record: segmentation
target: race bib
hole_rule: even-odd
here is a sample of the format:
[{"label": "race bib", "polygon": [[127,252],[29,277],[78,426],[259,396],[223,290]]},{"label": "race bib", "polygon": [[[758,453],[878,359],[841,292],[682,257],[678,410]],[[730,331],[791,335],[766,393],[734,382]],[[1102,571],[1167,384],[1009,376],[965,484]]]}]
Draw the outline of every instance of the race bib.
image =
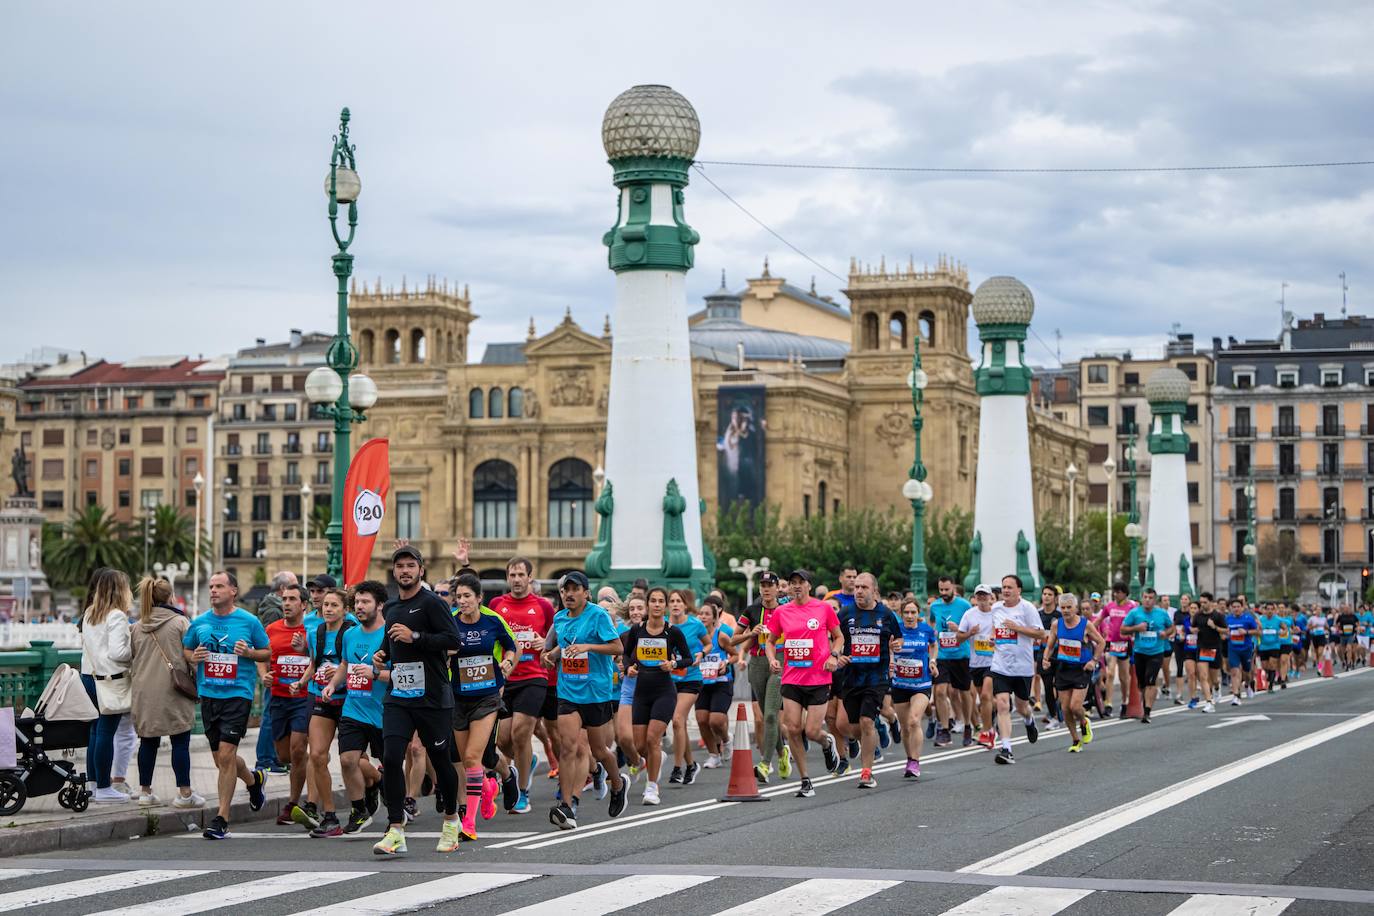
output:
[{"label": "race bib", "polygon": [[785,660],[788,667],[801,668],[808,668],[812,666],[812,659],[813,641],[809,639],[784,639]]},{"label": "race bib", "polygon": [[282,655],[277,657],[273,664],[275,676],[277,683],[285,685],[299,681],[308,668],[310,660],[308,656],[294,655]]},{"label": "race bib", "polygon": [[1071,663],[1077,663],[1081,662],[1082,650],[1081,640],[1062,639],[1058,641],[1057,656],[1059,660]]},{"label": "race bib", "polygon": [[520,655],[520,662],[535,662],[536,652],[533,645],[537,635],[533,629],[527,627],[515,629],[515,636]]},{"label": "race bib", "polygon": [[1199,661],[1208,662],[1212,662],[1216,660],[1218,650],[1214,648],[1201,649],[1201,647],[1198,652],[1198,657]]},{"label": "race bib", "polygon": [[1186,648],[1196,648],[1198,643],[1198,634],[1190,632],[1186,635],[1184,640]]},{"label": "race bib", "polygon": [[651,667],[656,667],[666,663],[668,656],[667,638],[662,637],[645,637],[638,640],[636,651],[636,657],[638,661]]},{"label": "race bib", "polygon": [[944,631],[939,634],[938,640],[940,649],[953,649],[958,647],[958,634],[952,632]]},{"label": "race bib", "polygon": [[358,699],[367,699],[371,698],[373,682],[371,666],[363,664],[351,664],[348,669],[346,677],[346,688],[348,696]]},{"label": "race bib", "polygon": [[419,660],[410,662],[398,663],[393,665],[391,678],[392,688],[392,696],[403,699],[412,699],[424,697],[426,689],[426,681],[424,665]]},{"label": "race bib", "polygon": [[1347,624],[1341,626],[1342,633],[1348,635],[1354,632],[1354,628],[1352,625]]},{"label": "race bib", "polygon": [[880,660],[880,637],[875,634],[853,634],[851,641],[851,662],[872,664]]},{"label": "race bib", "polygon": [[1109,643],[1109,654],[1115,657],[1126,657],[1128,642],[1120,640],[1118,641],[1113,641]]},{"label": "race bib", "polygon": [[322,662],[313,675],[313,682],[321,689],[330,683],[337,668],[335,664],[328,662]]},{"label": "race bib", "polygon": [[1231,642],[1239,644],[1244,642],[1246,638],[1246,632],[1244,628],[1240,627],[1232,627],[1229,632]]},{"label": "race bib", "polygon": [[236,683],[239,660],[238,655],[231,653],[217,653],[211,652],[204,663],[204,675],[206,684],[231,685]]},{"label": "race bib", "polygon": [[1267,638],[1272,638],[1277,636],[1278,631],[1275,629],[1261,629],[1262,637]]},{"label": "race bib", "polygon": [[586,681],[590,675],[589,658],[585,653],[571,654],[565,649],[562,656],[559,675],[572,681]]},{"label": "race bib", "polygon": [[1140,648],[1153,648],[1159,640],[1159,634],[1157,631],[1147,630],[1139,634],[1137,638],[1137,646]]},{"label": "race bib", "polygon": [[924,660],[919,658],[909,658],[895,657],[893,661],[893,674],[896,679],[908,681],[922,681],[925,670]]},{"label": "race bib", "polygon": [[458,666],[460,692],[467,692],[494,688],[496,684],[496,666],[492,655],[481,656],[459,657]]},{"label": "race bib", "polygon": [[996,626],[994,629],[994,640],[997,645],[1016,645],[1018,641],[1018,634],[1010,628],[1005,626]]},{"label": "race bib", "polygon": [[725,660],[718,656],[706,656],[701,662],[699,668],[704,681],[715,681],[721,678],[724,670]]},{"label": "race bib", "polygon": [[990,639],[975,636],[973,641],[975,654],[982,656],[992,656],[995,652],[994,642]]}]

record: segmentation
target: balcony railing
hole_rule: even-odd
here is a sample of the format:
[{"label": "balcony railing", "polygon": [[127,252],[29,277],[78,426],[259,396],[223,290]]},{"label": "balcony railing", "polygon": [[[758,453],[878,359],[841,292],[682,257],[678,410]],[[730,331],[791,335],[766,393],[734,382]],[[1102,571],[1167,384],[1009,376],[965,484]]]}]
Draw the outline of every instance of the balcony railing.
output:
[{"label": "balcony railing", "polygon": [[1346,510],[1343,508],[1336,508],[1332,514],[1328,515],[1326,510],[1315,508],[1303,508],[1299,510],[1301,521],[1340,521],[1346,519]]},{"label": "balcony railing", "polygon": [[255,444],[252,448],[252,453],[256,455],[269,455],[273,454],[273,446],[270,444]]},{"label": "balcony railing", "polygon": [[1278,439],[1301,438],[1301,427],[1296,425],[1277,425],[1271,427],[1271,438]]},{"label": "balcony railing", "polygon": [[592,538],[540,538],[538,542],[541,553],[550,553],[584,555],[591,550],[594,542]]},{"label": "balcony railing", "polygon": [[471,543],[470,552],[475,555],[489,556],[493,554],[508,556],[517,550],[518,539],[496,539],[484,538],[482,539],[473,539]]},{"label": "balcony railing", "polygon": [[1316,428],[1316,436],[1319,438],[1343,438],[1345,434],[1345,426],[1342,424],[1329,425],[1325,424],[1319,424]]},{"label": "balcony railing", "polygon": [[313,446],[313,451],[316,453],[332,453],[333,450],[332,446],[332,442],[316,442]]},{"label": "balcony railing", "polygon": [[282,449],[284,454],[300,454],[302,450],[302,446],[300,442],[289,442],[284,444]]},{"label": "balcony railing", "polygon": [[317,472],[311,479],[312,484],[326,486],[330,485],[331,481],[331,476],[327,473],[319,473]]},{"label": "balcony railing", "polygon": [[271,475],[253,475],[251,478],[251,485],[254,487],[269,487],[271,484]]},{"label": "balcony railing", "polygon": [[1316,475],[1319,479],[1338,478],[1342,475],[1342,467],[1338,464],[1327,464],[1323,463],[1316,469]]},{"label": "balcony railing", "polygon": [[242,446],[237,444],[225,444],[221,450],[221,454],[227,456],[238,456],[243,455]]},{"label": "balcony railing", "polygon": [[1229,438],[1236,439],[1251,439],[1256,437],[1256,427],[1249,425],[1244,426],[1236,426],[1228,427],[1227,433]]},{"label": "balcony railing", "polygon": [[294,475],[287,474],[280,476],[280,482],[283,486],[292,487],[299,487],[304,483],[305,479],[298,474]]},{"label": "balcony railing", "polygon": [[1360,437],[1374,437],[1374,425],[1366,424],[1362,424],[1360,428]]}]

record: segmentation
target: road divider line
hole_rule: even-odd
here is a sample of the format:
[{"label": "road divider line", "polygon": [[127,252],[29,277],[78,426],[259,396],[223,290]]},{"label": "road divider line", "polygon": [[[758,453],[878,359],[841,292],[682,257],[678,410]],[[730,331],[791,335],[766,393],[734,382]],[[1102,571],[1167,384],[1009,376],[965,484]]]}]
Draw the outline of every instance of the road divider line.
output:
[{"label": "road divider line", "polygon": [[1089,890],[1058,888],[1001,886],[986,892],[942,913],[941,916],[1052,916],[1069,907],[1093,893]]},{"label": "road divider line", "polygon": [[503,913],[502,916],[542,916],[554,911],[561,916],[592,916],[619,911],[715,880],[715,876],[654,874],[632,876],[599,885]]},{"label": "road divider line", "polygon": [[1175,784],[1123,804],[1091,820],[1070,825],[959,869],[960,872],[999,875],[1021,874],[1059,857],[1086,844],[1260,769],[1374,723],[1374,712],[1367,712],[1354,718],[1263,751],[1205,774],[1181,785]]},{"label": "road divider line", "polygon": [[850,905],[901,883],[900,881],[872,879],[811,879],[719,912],[714,916],[775,916],[781,912],[790,916],[819,916]]}]

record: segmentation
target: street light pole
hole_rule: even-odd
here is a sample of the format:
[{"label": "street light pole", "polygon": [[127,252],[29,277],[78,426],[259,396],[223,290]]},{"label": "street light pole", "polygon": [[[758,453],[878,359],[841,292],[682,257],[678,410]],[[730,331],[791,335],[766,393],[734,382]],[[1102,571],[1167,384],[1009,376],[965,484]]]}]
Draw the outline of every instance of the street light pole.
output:
[{"label": "street light pole", "polygon": [[924,602],[927,592],[927,569],[924,552],[924,519],[925,505],[930,502],[934,492],[926,481],[927,471],[922,459],[921,445],[923,393],[928,383],[928,376],[921,366],[920,351],[920,334],[918,330],[913,336],[913,360],[908,382],[912,392],[913,413],[914,459],[902,491],[903,496],[911,502],[913,514],[912,555],[909,571],[909,587],[918,601]]},{"label": "street light pole", "polygon": [[310,577],[308,559],[311,514],[308,510],[309,499],[313,492],[307,480],[300,488],[302,527],[303,554],[302,571],[302,582]]},{"label": "street light pole", "polygon": [[1072,541],[1075,533],[1076,509],[1076,479],[1079,473],[1075,464],[1071,462],[1067,468],[1065,473],[1069,484],[1069,535]]},{"label": "street light pole", "polygon": [[755,575],[769,569],[772,561],[767,557],[763,557],[756,561],[750,557],[742,561],[733,557],[728,560],[728,566],[732,572],[742,575],[746,578],[747,593],[746,598],[746,607],[753,604],[753,586]]},{"label": "street light pole", "polygon": [[194,562],[192,599],[191,603],[193,608],[199,609],[200,546],[200,535],[202,515],[206,509],[202,503],[202,495],[205,484],[205,479],[202,474],[198,472],[193,480],[193,484],[196,494],[196,511],[194,531]]},{"label": "street light pole", "polygon": [[1107,527],[1106,536],[1107,558],[1107,585],[1105,592],[1110,594],[1114,578],[1112,545],[1114,521],[1114,478],[1116,470],[1116,464],[1110,453],[1102,465],[1107,481]]},{"label": "street light pole", "polygon": [[1130,559],[1130,574],[1129,593],[1132,600],[1139,601],[1142,588],[1139,575],[1139,554],[1138,541],[1142,533],[1140,522],[1137,481],[1137,430],[1136,425],[1133,421],[1130,425],[1130,440],[1126,454],[1130,477],[1130,508],[1128,518],[1127,534],[1129,539]]},{"label": "street light pole", "polygon": [[1244,489],[1247,507],[1246,522],[1246,541],[1242,549],[1246,562],[1245,592],[1248,604],[1252,607],[1257,603],[1256,558],[1257,553],[1256,540],[1256,490],[1252,474]]}]

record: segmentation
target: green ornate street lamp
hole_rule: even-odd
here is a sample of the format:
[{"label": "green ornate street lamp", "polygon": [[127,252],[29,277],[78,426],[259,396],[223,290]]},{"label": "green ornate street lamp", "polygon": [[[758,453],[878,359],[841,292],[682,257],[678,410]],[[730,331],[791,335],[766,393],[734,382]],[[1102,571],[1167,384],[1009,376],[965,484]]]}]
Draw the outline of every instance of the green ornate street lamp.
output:
[{"label": "green ornate street lamp", "polygon": [[914,460],[909,472],[909,477],[902,487],[902,496],[911,502],[913,511],[912,559],[909,571],[910,589],[919,601],[927,596],[927,571],[924,552],[924,519],[925,505],[931,501],[933,494],[931,486],[926,482],[927,470],[922,460],[921,447],[923,393],[928,383],[928,374],[921,368],[920,351],[920,337],[918,333],[913,335],[914,341],[912,370],[907,380],[912,392],[913,410]]},{"label": "green ornate street lamp", "polygon": [[1241,551],[1246,559],[1245,592],[1248,604],[1252,607],[1257,604],[1257,575],[1256,564],[1257,560],[1256,533],[1256,489],[1252,475],[1243,489],[1247,504],[1246,524],[1247,528],[1246,540]]},{"label": "green ornate street lamp", "polygon": [[[334,138],[330,167],[325,186],[328,197],[328,218],[338,251],[332,256],[333,272],[337,280],[337,332],[327,352],[327,365],[316,368],[306,378],[306,394],[310,401],[318,406],[321,414],[334,420],[334,474],[332,485],[331,519],[325,533],[328,544],[327,572],[336,578],[342,575],[343,510],[343,489],[351,457],[350,425],[365,421],[364,412],[378,400],[376,384],[366,375],[352,373],[358,362],[358,352],[348,336],[348,282],[352,272],[353,256],[348,250],[353,241],[357,223],[357,202],[361,188],[352,146],[349,142],[349,109],[341,111],[339,132]],[[347,205],[348,232],[346,237],[341,236],[337,222],[341,203]],[[309,524],[309,507],[302,506],[302,518]]]},{"label": "green ornate street lamp", "polygon": [[1130,570],[1129,593],[1132,599],[1138,601],[1142,590],[1139,574],[1139,540],[1144,532],[1140,523],[1137,480],[1137,426],[1132,422],[1129,427],[1130,440],[1125,452],[1130,478],[1130,509],[1125,533],[1129,539],[1130,561]]}]

